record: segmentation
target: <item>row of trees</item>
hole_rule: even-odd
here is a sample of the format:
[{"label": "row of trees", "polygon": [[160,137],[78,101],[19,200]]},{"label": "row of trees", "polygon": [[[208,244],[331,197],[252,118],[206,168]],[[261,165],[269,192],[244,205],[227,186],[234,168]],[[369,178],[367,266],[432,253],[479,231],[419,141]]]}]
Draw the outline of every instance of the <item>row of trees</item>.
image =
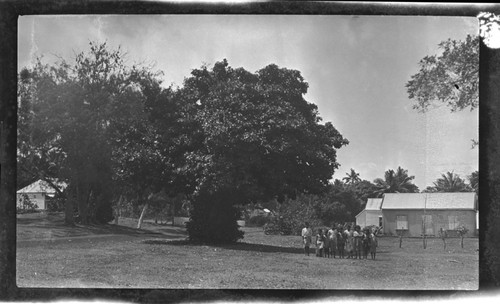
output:
[{"label": "row of trees", "polygon": [[[373,183],[361,179],[356,171],[351,168],[350,170],[342,180],[348,185],[357,186],[362,182],[364,188],[369,188],[373,189],[373,195],[377,197],[384,193],[413,193],[419,191],[418,187],[411,182],[416,177],[408,175],[408,171],[400,167],[398,167],[395,171],[391,169],[386,171],[384,175],[384,179],[380,178],[375,179]],[[433,186],[429,186],[421,192],[478,192],[478,171],[473,172],[467,176],[467,180],[461,178],[458,174],[448,171],[433,182]]]},{"label": "row of trees", "polygon": [[90,51],[77,54],[73,64],[62,59],[54,64],[44,64],[40,58],[33,67],[23,68],[19,74],[18,185],[22,186],[39,177],[51,183],[54,178],[67,182],[69,186],[61,196],[66,196],[66,222],[72,225],[75,218],[84,225],[91,222],[106,223],[113,219],[112,206],[125,202],[146,207],[161,198],[165,202],[188,199],[191,203],[191,220],[188,227],[190,239],[218,242],[235,241],[243,236],[235,222],[240,216],[238,205],[275,199],[281,203],[302,193],[317,194],[324,192],[334,171],[339,165],[336,160],[336,150],[349,143],[329,122],[322,124],[316,106],[304,99],[308,86],[299,71],[282,68],[272,64],[254,73],[238,68],[232,69],[226,60],[217,63],[211,68],[204,66],[193,71],[180,88],[161,86],[161,73],[142,65],[127,66],[122,49],[110,50],[106,44],[90,43]]}]

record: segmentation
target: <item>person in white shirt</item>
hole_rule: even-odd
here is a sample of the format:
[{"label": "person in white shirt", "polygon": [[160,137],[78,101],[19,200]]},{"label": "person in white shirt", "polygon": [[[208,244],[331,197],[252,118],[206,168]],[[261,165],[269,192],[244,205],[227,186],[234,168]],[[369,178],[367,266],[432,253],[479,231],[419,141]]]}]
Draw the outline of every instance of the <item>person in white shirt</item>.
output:
[{"label": "person in white shirt", "polygon": [[306,255],[309,256],[310,246],[310,245],[312,241],[312,230],[309,226],[309,222],[305,222],[305,226],[302,230],[302,235],[304,246],[304,250]]}]

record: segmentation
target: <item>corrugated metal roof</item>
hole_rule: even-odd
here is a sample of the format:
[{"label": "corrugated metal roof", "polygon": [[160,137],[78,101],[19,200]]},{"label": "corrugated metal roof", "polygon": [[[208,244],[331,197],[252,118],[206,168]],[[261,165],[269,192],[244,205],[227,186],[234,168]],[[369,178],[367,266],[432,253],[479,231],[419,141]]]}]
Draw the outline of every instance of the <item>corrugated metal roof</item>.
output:
[{"label": "corrugated metal roof", "polygon": [[[57,192],[56,191],[51,185],[41,179],[17,191],[18,194],[25,193],[41,193],[54,194]],[[66,188],[66,183],[60,182],[53,182],[62,189]]]},{"label": "corrugated metal roof", "polygon": [[365,210],[381,210],[381,207],[383,200],[382,198],[368,198],[367,201],[366,205]]},{"label": "corrugated metal roof", "polygon": [[455,193],[388,193],[384,194],[382,209],[462,209],[476,210],[477,197],[475,192],[459,192]]}]

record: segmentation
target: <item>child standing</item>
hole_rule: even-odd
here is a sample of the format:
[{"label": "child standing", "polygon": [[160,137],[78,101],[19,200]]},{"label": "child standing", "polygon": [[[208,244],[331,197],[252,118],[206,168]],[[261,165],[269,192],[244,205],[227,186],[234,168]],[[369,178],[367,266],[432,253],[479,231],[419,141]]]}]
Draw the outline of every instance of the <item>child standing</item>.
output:
[{"label": "child standing", "polygon": [[302,235],[304,247],[304,251],[307,256],[309,256],[310,246],[310,245],[312,241],[312,234],[313,234],[312,230],[309,226],[309,222],[305,222],[305,226],[302,231]]},{"label": "child standing", "polygon": [[364,232],[363,237],[362,243],[363,247],[364,259],[367,259],[368,255],[368,254],[370,251],[371,232],[370,229],[366,228]]},{"label": "child standing", "polygon": [[323,256],[324,246],[324,237],[322,229],[318,229],[318,232],[316,236],[316,255],[317,257],[321,257]]},{"label": "child standing", "polygon": [[372,260],[375,260],[376,256],[376,249],[378,246],[378,242],[376,236],[373,232],[371,232],[370,237],[370,251]]},{"label": "child standing", "polygon": [[345,242],[345,248],[346,254],[348,259],[353,257],[352,252],[353,254],[353,232],[351,227],[350,229],[349,225],[346,230],[344,232],[345,238],[344,236]]},{"label": "child standing", "polygon": [[339,255],[339,258],[344,258],[344,249],[345,243],[341,227],[339,226],[338,230],[337,231],[337,251]]},{"label": "child standing", "polygon": [[325,257],[329,258],[330,256],[331,242],[327,232],[325,228],[325,234],[323,234],[324,240],[324,257]]},{"label": "child standing", "polygon": [[[358,227],[357,225],[352,233],[353,244],[352,248],[353,247],[354,258],[358,258],[359,250],[360,234],[358,231]],[[361,258],[361,256],[359,256],[360,260]]]},{"label": "child standing", "polygon": [[[329,232],[330,244],[331,255],[332,255],[334,259],[336,257],[337,247],[337,230],[336,228],[332,228]],[[331,234],[330,232],[331,230]]]}]

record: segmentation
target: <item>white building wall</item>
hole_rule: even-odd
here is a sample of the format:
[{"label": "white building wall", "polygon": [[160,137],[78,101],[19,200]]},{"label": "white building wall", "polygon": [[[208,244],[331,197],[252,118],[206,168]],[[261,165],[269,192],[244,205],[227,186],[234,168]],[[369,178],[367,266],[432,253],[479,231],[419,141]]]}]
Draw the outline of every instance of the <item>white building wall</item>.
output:
[{"label": "white building wall", "polygon": [[379,226],[379,217],[383,216],[381,211],[366,211],[366,215],[365,226],[370,226],[372,225]]},{"label": "white building wall", "polygon": [[[41,210],[45,210],[46,208],[45,196],[44,193],[27,193],[28,196],[31,202],[36,204],[38,207],[37,209]],[[23,195],[21,194],[17,194],[17,205],[18,207],[22,207],[22,201]]]}]

